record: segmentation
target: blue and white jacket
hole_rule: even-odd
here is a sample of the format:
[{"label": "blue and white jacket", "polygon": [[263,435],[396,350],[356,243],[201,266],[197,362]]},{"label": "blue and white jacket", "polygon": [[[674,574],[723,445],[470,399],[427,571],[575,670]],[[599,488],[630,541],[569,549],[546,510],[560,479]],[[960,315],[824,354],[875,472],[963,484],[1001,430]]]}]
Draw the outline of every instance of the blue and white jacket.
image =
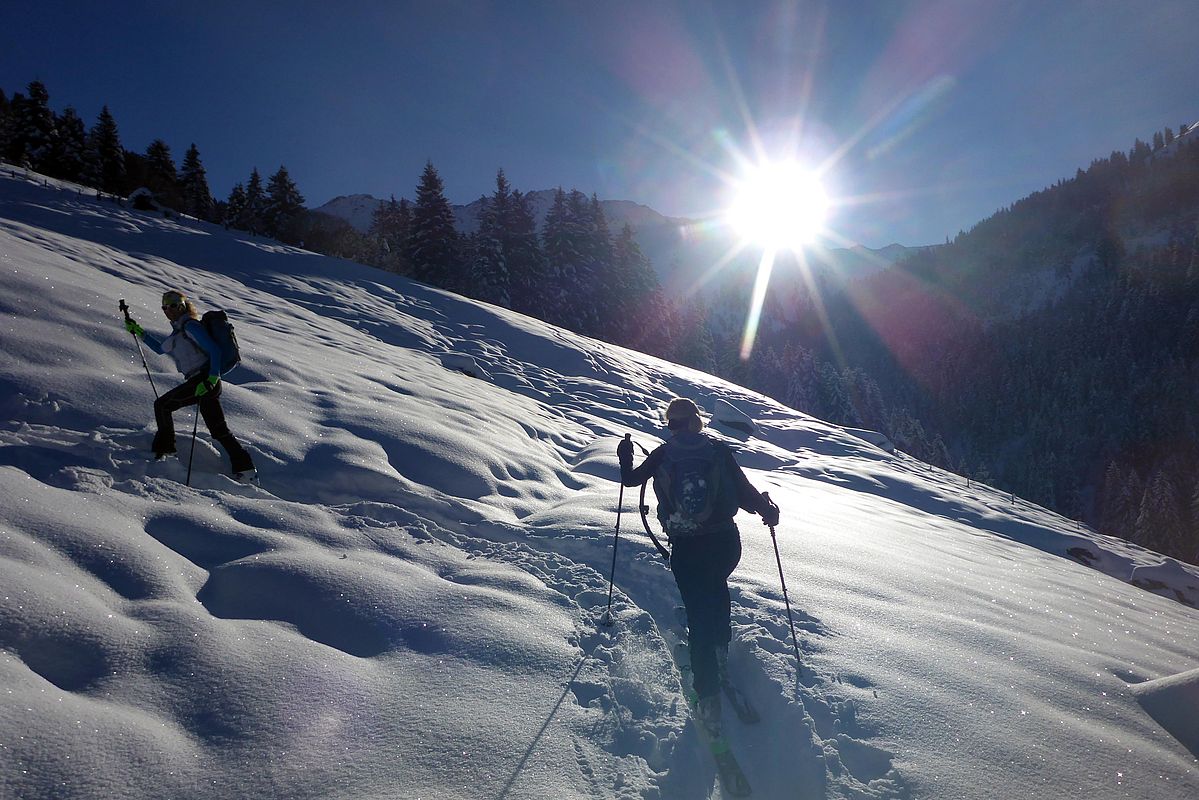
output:
[{"label": "blue and white jacket", "polygon": [[164,340],[160,340],[148,332],[144,333],[142,338],[150,349],[157,354],[171,356],[180,372],[188,379],[203,374],[219,376],[221,363],[220,349],[198,320],[188,316],[184,316],[172,323],[172,333]]}]

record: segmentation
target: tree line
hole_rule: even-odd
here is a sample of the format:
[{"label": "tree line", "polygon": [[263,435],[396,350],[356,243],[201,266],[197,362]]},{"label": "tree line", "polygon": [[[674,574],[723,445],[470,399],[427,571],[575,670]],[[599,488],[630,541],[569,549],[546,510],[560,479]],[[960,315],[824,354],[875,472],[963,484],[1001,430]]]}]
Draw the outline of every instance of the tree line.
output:
[{"label": "tree line", "polygon": [[90,130],[72,107],[54,113],[44,84],[33,80],[24,93],[0,94],[0,159],[55,178],[77,182],[120,197],[144,186],[163,207],[211,222],[372,265],[436,286],[530,315],[583,334],[674,360],[690,361],[691,341],[705,337],[692,310],[664,296],[650,260],[642,253],[629,226],[613,234],[597,197],[560,189],[540,231],[526,195],[510,186],[502,169],[497,172],[495,191],[484,200],[478,229],[470,234],[459,233],[438,172],[430,162],[419,177],[413,202],[392,198],[378,209],[369,232],[361,234],[343,221],[306,210],[302,194],[283,165],[265,182],[256,167],[221,201],[213,198],[197,145],[191,144],[178,170],[167,143],[156,138],[142,154],[124,149],[113,113],[105,105]]},{"label": "tree line", "polygon": [[217,201],[212,195],[198,147],[192,142],[178,168],[168,145],[161,139],[154,139],[142,154],[123,148],[116,119],[105,104],[90,129],[71,106],[58,113],[51,109],[48,91],[41,81],[32,81],[24,93],[17,92],[9,99],[0,88],[0,159],[54,178],[82,184],[115,196],[126,196],[144,186],[161,206],[209,222],[216,222],[297,244],[303,238],[304,199],[283,165],[264,185],[256,167],[245,185],[237,184],[226,202]]}]

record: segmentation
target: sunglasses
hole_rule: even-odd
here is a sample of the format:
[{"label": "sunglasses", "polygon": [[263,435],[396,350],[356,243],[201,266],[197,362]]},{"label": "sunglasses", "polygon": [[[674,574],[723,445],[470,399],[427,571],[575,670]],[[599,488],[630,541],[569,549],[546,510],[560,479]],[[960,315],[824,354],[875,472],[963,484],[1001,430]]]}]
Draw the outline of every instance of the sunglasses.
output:
[{"label": "sunglasses", "polygon": [[176,303],[165,304],[161,307],[165,310],[177,310],[181,309],[185,307],[185,303],[180,302]]}]

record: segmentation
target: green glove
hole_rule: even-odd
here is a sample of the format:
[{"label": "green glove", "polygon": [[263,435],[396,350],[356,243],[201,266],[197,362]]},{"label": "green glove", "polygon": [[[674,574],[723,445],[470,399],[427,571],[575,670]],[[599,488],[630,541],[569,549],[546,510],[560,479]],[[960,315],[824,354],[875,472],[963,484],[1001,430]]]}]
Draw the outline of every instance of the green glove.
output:
[{"label": "green glove", "polygon": [[125,326],[127,331],[139,337],[144,336],[144,329],[135,321],[131,318],[125,320]]},{"label": "green glove", "polygon": [[201,397],[205,395],[216,388],[220,380],[220,375],[210,375],[196,387],[195,394],[196,397]]}]

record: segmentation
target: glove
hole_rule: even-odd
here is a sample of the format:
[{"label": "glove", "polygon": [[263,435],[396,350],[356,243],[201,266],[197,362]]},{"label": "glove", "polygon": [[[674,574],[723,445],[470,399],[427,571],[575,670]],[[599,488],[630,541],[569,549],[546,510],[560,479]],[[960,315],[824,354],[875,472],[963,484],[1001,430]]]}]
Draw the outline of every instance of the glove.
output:
[{"label": "glove", "polygon": [[125,326],[127,331],[139,337],[144,336],[144,330],[136,321],[131,318],[125,320]]},{"label": "glove", "polygon": [[768,505],[768,509],[762,513],[763,525],[770,527],[774,527],[778,525],[780,520],[780,511],[777,505],[772,502],[769,498],[764,496],[765,500]]},{"label": "glove", "polygon": [[221,378],[217,375],[210,375],[196,386],[195,397],[201,397],[212,391],[218,386]]},{"label": "glove", "polygon": [[633,445],[630,437],[626,436],[618,445],[617,450],[618,461],[622,469],[632,467],[633,457]]}]

